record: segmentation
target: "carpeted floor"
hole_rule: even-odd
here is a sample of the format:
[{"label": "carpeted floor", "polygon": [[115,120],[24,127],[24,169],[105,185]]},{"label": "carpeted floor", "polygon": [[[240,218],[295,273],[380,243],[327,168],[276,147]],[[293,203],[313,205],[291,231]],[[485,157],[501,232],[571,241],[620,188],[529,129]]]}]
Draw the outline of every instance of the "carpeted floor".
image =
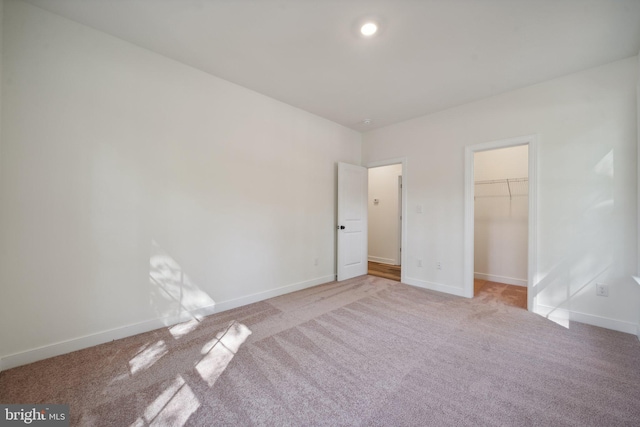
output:
[{"label": "carpeted floor", "polygon": [[353,426],[640,426],[640,343],[635,336],[574,323],[567,329],[524,310],[497,302],[455,297],[411,287],[382,278],[365,276],[348,281],[326,284],[176,326],[147,333],[2,372],[0,376],[0,403],[70,403],[73,425],[122,426],[168,425],[221,426],[269,425],[274,426],[346,425]]}]

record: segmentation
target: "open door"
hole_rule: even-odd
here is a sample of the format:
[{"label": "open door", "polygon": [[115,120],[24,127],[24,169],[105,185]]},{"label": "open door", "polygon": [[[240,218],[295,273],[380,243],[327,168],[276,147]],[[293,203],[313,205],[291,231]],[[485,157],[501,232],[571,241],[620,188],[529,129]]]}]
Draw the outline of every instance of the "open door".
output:
[{"label": "open door", "polygon": [[368,251],[367,242],[367,188],[368,173],[366,168],[359,166],[342,163],[338,163],[338,210],[337,251],[337,280],[339,281],[367,274],[368,268],[367,255]]}]

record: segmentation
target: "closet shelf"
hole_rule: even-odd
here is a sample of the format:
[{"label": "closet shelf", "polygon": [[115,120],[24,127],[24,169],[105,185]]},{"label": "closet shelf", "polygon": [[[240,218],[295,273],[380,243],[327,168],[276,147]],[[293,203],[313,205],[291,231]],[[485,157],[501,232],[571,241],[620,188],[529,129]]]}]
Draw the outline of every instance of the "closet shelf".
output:
[{"label": "closet shelf", "polygon": [[492,197],[511,197],[528,196],[528,178],[516,178],[493,180],[475,181],[475,198]]}]

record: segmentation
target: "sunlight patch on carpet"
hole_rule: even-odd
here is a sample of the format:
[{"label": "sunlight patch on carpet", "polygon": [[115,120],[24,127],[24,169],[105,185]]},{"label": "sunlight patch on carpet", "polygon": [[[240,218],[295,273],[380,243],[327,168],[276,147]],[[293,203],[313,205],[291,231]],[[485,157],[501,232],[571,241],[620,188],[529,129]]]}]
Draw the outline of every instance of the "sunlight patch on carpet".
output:
[{"label": "sunlight patch on carpet", "polygon": [[162,357],[167,354],[167,347],[164,341],[162,340],[150,345],[129,361],[129,363],[131,374],[135,374],[140,371],[148,369]]},{"label": "sunlight patch on carpet", "polygon": [[196,370],[204,381],[211,387],[226,368],[233,358],[234,355],[252,332],[248,327],[240,323],[234,321],[225,331],[218,334],[215,340],[210,341],[203,346],[202,351],[205,355],[196,366]]},{"label": "sunlight patch on carpet", "polygon": [[196,329],[200,322],[194,318],[189,321],[177,324],[169,328],[170,332],[175,339],[179,339],[184,336]]},{"label": "sunlight patch on carpet", "polygon": [[199,401],[191,389],[181,376],[177,376],[175,380],[165,388],[162,392],[145,410],[143,417],[137,419],[131,426],[183,426],[189,418],[201,405]]}]

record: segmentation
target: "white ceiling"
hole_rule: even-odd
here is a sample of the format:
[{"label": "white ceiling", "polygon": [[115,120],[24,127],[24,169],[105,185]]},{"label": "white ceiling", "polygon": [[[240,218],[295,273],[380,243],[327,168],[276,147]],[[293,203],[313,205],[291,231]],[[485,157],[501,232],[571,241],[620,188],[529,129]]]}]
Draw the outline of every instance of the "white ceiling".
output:
[{"label": "white ceiling", "polygon": [[[360,131],[373,129],[638,54],[640,50],[640,0],[389,0],[383,1],[325,0],[26,0],[30,3],[258,92]],[[360,18],[370,15],[378,16],[382,25],[380,34],[369,39],[357,36],[354,27]],[[370,125],[361,124],[364,118],[373,119]]]}]

